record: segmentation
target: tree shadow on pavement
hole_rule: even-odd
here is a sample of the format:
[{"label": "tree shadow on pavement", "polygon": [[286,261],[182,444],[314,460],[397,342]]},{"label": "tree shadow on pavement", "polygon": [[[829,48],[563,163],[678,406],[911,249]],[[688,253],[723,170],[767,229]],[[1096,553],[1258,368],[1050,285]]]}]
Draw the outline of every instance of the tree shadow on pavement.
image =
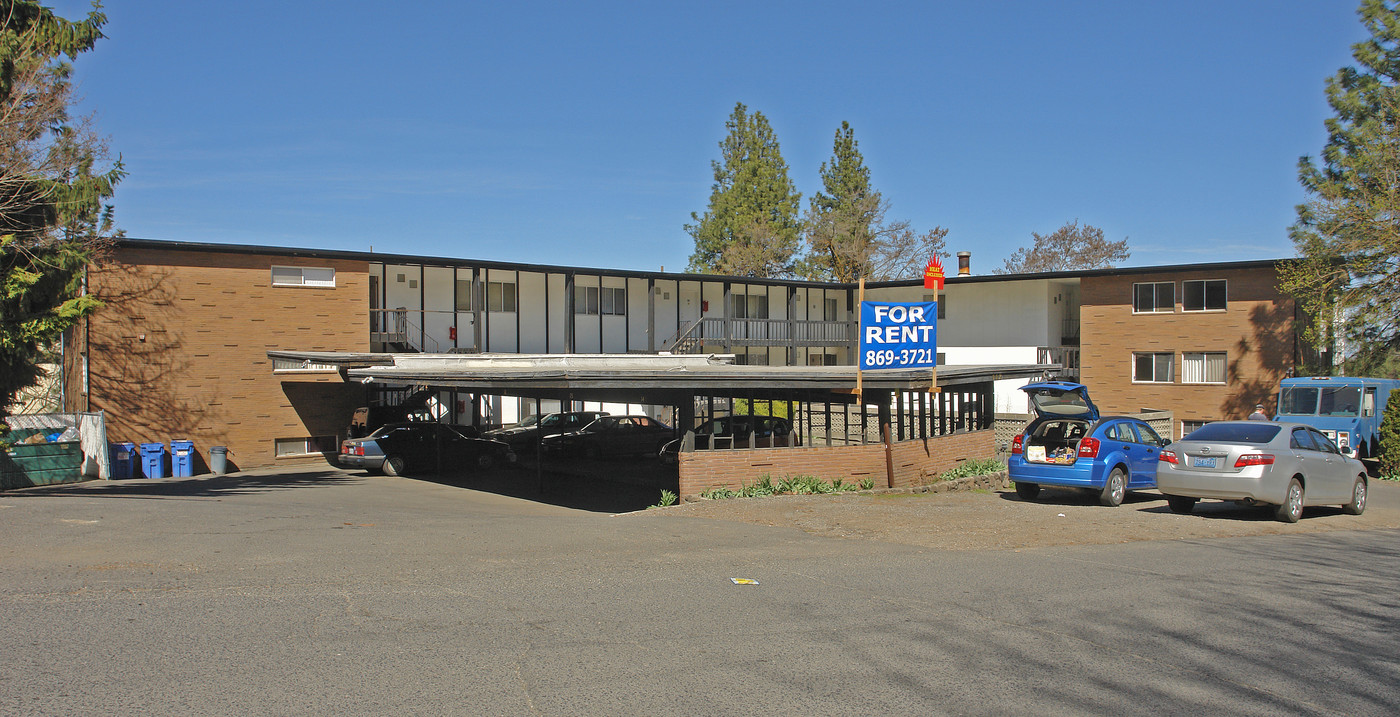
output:
[{"label": "tree shadow on pavement", "polygon": [[362,477],[331,469],[291,471],[216,476],[212,475],[178,478],[94,481],[27,488],[1,493],[6,498],[45,497],[95,497],[169,499],[215,497],[266,492],[287,489],[349,484],[361,481]]}]

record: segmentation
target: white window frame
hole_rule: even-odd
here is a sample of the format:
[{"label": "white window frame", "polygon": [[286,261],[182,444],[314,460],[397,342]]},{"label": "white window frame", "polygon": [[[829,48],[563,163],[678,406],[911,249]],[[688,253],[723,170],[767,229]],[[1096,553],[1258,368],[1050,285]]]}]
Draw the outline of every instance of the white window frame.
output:
[{"label": "white window frame", "polygon": [[[317,456],[338,451],[339,445],[337,437],[332,435],[325,436],[294,438],[280,438],[274,439],[274,459]],[[323,450],[315,450],[317,441],[321,443]]]},{"label": "white window frame", "polygon": [[[1182,280],[1181,304],[1183,313],[1195,313],[1224,312],[1228,307],[1228,298],[1229,292],[1227,279],[1200,279],[1196,280]],[[1224,285],[1224,305],[1217,307],[1208,306],[1207,293],[1207,285],[1217,283]],[[1186,303],[1187,285],[1201,284],[1201,294],[1202,304],[1201,308],[1188,308]]]},{"label": "white window frame", "polygon": [[[1189,433],[1213,421],[1208,420],[1182,419],[1181,424],[1181,429],[1180,438],[1184,438]],[[1190,427],[1188,430],[1188,423]]]},{"label": "white window frame", "polygon": [[[1131,305],[1133,314],[1149,315],[1174,313],[1177,300],[1175,282],[1137,282],[1132,285]],[[1153,306],[1152,310],[1140,310],[1138,303],[1139,286],[1152,286]],[[1170,304],[1164,307],[1158,305],[1158,289],[1162,286],[1171,286],[1172,300]]]},{"label": "white window frame", "polygon": [[308,288],[336,288],[335,268],[330,267],[313,267],[274,265],[270,269],[271,285],[277,287]]},{"label": "white window frame", "polygon": [[[1143,351],[1141,352],[1132,352],[1132,358],[1130,370],[1131,382],[1137,384],[1175,384],[1175,352]],[[1137,374],[1138,359],[1142,356],[1153,356],[1153,373],[1152,378],[1144,380],[1139,378]],[[1159,365],[1158,361],[1162,357],[1166,357],[1167,376],[1166,380],[1160,380],[1156,378]]]},{"label": "white window frame", "polygon": [[[1181,380],[1182,384],[1203,385],[1225,385],[1228,381],[1228,352],[1182,352]],[[1219,380],[1211,380],[1210,371],[1211,365],[1211,357],[1218,357],[1219,365]],[[1201,380],[1191,380],[1193,376],[1193,370],[1198,370]],[[1199,369],[1195,369],[1192,364],[1200,363]]]}]

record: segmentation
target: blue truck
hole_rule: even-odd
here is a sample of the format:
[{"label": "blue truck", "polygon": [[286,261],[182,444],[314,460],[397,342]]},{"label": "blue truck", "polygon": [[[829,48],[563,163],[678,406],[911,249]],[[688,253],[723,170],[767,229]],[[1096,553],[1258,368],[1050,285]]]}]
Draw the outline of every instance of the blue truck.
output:
[{"label": "blue truck", "polygon": [[1343,452],[1352,457],[1366,459],[1376,457],[1379,446],[1379,432],[1382,415],[1392,390],[1400,389],[1400,380],[1356,377],[1320,377],[1283,378],[1279,388],[1278,412],[1273,420],[1301,423],[1315,427],[1333,440]]}]

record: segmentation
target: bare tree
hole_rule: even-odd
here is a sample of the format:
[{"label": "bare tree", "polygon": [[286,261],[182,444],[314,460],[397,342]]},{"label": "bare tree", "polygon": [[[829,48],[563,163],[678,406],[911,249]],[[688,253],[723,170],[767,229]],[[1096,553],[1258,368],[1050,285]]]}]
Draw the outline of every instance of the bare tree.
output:
[{"label": "bare tree", "polygon": [[1102,229],[1086,224],[1081,227],[1077,218],[1047,236],[1032,232],[1033,246],[1020,248],[1007,259],[1003,268],[993,271],[997,274],[1013,274],[1108,268],[1128,259],[1130,255],[1128,238],[1115,242],[1106,240]]},{"label": "bare tree", "polygon": [[804,221],[804,230],[809,250],[800,272],[810,278],[852,283],[862,277],[876,281],[915,277],[920,275],[928,260],[935,255],[948,256],[945,247],[946,228],[937,227],[920,235],[906,220],[886,220],[889,204],[877,191],[850,201],[843,211],[833,211],[814,206],[810,208]]}]

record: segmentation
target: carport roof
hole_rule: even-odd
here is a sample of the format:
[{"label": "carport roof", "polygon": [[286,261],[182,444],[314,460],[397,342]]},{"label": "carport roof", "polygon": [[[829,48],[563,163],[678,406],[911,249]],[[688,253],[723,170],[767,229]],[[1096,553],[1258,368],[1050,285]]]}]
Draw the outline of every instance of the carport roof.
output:
[{"label": "carport roof", "polygon": [[[549,392],[585,390],[630,391],[682,391],[719,395],[738,392],[805,391],[849,392],[856,384],[856,366],[793,366],[737,365],[732,354],[410,354],[268,351],[269,358],[307,362],[340,367],[351,381],[397,386],[428,385],[494,392],[510,395],[534,395]],[[1054,364],[943,366],[937,370],[938,386],[948,388],[997,380],[1039,377],[1059,366]],[[864,371],[862,385],[868,390],[925,390],[931,382],[929,369]]]}]

